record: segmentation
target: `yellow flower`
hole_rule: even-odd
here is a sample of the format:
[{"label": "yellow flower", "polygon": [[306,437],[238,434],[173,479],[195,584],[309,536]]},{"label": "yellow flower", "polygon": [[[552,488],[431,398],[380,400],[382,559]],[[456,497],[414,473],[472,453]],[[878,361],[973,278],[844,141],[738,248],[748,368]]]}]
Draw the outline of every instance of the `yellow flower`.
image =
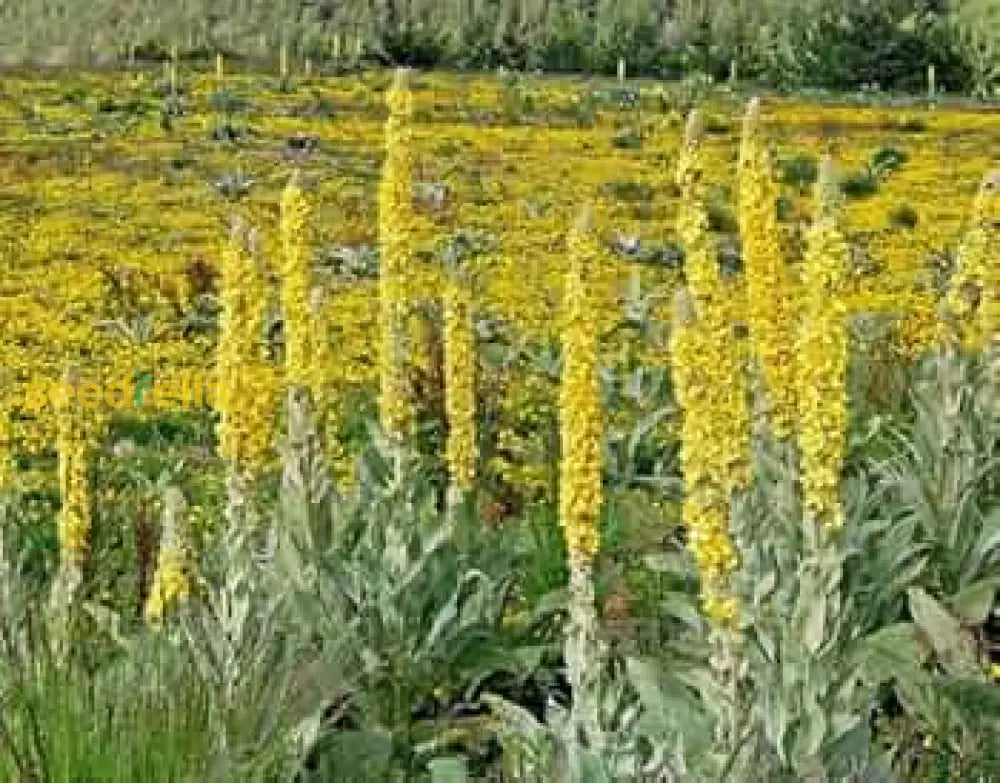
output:
[{"label": "yellow flower", "polygon": [[58,434],[57,440],[59,485],[62,505],[58,519],[58,533],[60,548],[60,562],[63,567],[81,568],[86,560],[89,550],[92,498],[89,473],[91,445],[89,432],[82,416],[85,409],[80,406],[68,405],[59,407],[57,413]]},{"label": "yellow flower", "polygon": [[839,495],[841,471],[846,441],[848,412],[846,381],[848,365],[848,338],[844,300],[850,249],[838,226],[840,203],[838,185],[832,161],[825,158],[816,187],[816,202],[814,220],[806,235],[806,248],[802,274],[803,288],[803,314],[798,346],[799,420],[800,432],[799,443],[803,500],[806,511],[816,520],[827,526],[839,527],[843,521]]},{"label": "yellow flower", "polygon": [[770,154],[762,137],[759,99],[754,99],[749,105],[744,121],[739,156],[739,222],[747,287],[747,314],[753,351],[762,371],[772,435],[780,439],[792,437],[795,429],[796,395],[794,345],[796,309],[796,282],[783,257],[776,211],[778,189],[774,181]]},{"label": "yellow flower", "polygon": [[409,398],[405,361],[406,354],[405,335],[408,312],[407,275],[413,261],[413,251],[410,239],[413,223],[411,199],[413,168],[412,135],[410,125],[413,101],[408,87],[406,71],[400,70],[386,98],[390,113],[385,127],[385,142],[386,156],[379,188],[379,235],[380,257],[379,265],[380,339],[379,351],[380,385],[379,409],[383,428],[393,438],[404,438],[412,429],[414,412]]},{"label": "yellow flower", "polygon": [[13,477],[13,428],[11,420],[11,406],[9,400],[10,388],[2,388],[0,392],[4,397],[0,399],[0,492],[7,488]]},{"label": "yellow flower", "polygon": [[268,286],[252,252],[246,252],[235,232],[232,241],[223,249],[220,288],[222,309],[217,357],[217,389],[216,406],[221,412],[219,427],[219,452],[222,457],[251,471],[262,469],[272,455],[274,414],[277,403],[279,383],[276,369],[262,357],[262,338],[265,308],[268,300]]},{"label": "yellow flower", "polygon": [[728,531],[732,493],[744,489],[749,481],[750,415],[744,350],[735,336],[732,323],[735,286],[722,279],[716,249],[708,230],[700,117],[692,111],[678,168],[681,202],[678,214],[678,231],[685,250],[685,275],[689,286],[677,292],[671,338],[671,365],[676,396],[683,410],[681,433],[681,459],[685,490],[683,516],[688,532],[688,543],[699,566],[704,611],[717,625],[733,621],[738,606],[726,582],[738,560]]},{"label": "yellow flower", "polygon": [[476,457],[476,401],[475,380],[476,358],[471,309],[471,296],[466,285],[453,272],[445,284],[443,313],[444,321],[444,367],[447,421],[448,425],[447,459],[453,485],[463,491],[470,490],[475,477]]},{"label": "yellow flower", "polygon": [[997,260],[997,249],[1000,245],[1000,170],[989,173],[983,180],[974,202],[971,220],[959,249],[955,272],[951,280],[947,300],[949,313],[955,320],[960,336],[968,346],[984,346],[1000,333],[1000,296],[997,292],[1000,281]]},{"label": "yellow flower", "polygon": [[283,262],[281,300],[284,328],[285,360],[286,376],[289,384],[309,386],[312,359],[311,342],[312,323],[311,314],[311,241],[309,236],[311,216],[310,206],[294,176],[282,193],[280,232]]},{"label": "yellow flower", "polygon": [[187,597],[190,593],[190,564],[185,518],[186,504],[180,490],[172,486],[166,493],[164,500],[164,522],[159,551],[157,565],[144,612],[147,619],[153,622],[160,621],[169,607],[174,603]]},{"label": "yellow flower", "polygon": [[603,501],[603,414],[597,362],[597,339],[595,317],[593,277],[598,260],[598,251],[585,215],[571,232],[568,241],[570,264],[563,295],[564,315],[562,338],[563,364],[559,402],[561,453],[559,493],[559,516],[566,540],[571,562],[589,565],[599,549],[599,522]]}]

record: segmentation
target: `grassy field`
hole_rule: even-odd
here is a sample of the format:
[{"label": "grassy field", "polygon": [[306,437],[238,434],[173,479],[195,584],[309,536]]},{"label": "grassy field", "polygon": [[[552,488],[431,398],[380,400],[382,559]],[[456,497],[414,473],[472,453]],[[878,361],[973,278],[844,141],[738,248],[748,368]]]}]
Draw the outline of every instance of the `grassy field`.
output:
[{"label": "grassy field", "polygon": [[[697,82],[412,73],[406,143],[392,142],[390,73],[227,73],[221,68],[6,74],[0,86],[0,495],[5,553],[0,696],[0,775],[9,780],[751,780],[999,780],[996,607],[1000,554],[994,307],[999,197],[980,188],[1000,149],[1000,114],[992,104],[872,95],[762,96],[759,133],[767,172],[761,224],[747,223],[746,91]],[[781,438],[762,325],[776,312],[788,313],[789,364],[802,365],[791,436]],[[403,446],[375,430],[389,366],[403,384],[414,425]],[[101,390],[124,386],[120,404],[67,414],[47,395],[63,378]],[[220,383],[215,410],[133,393],[140,378],[159,391],[194,378]],[[720,532],[738,567],[703,541],[698,496],[714,481],[727,487]],[[829,469],[842,529],[829,533],[813,500],[822,442],[836,444]],[[717,332],[688,334],[678,291]],[[761,261],[776,260],[790,287],[760,285]],[[175,577],[181,608],[149,619]],[[836,232],[822,220],[824,184],[836,190]],[[963,331],[954,345],[941,337],[958,301]],[[455,453],[471,448],[471,482],[457,480]],[[397,312],[396,354],[386,354],[386,313]],[[586,554],[584,523],[599,527],[600,553]],[[313,393],[303,412],[285,394],[305,384]],[[585,420],[571,433],[572,411],[594,410],[598,433]],[[684,137],[691,110],[698,109],[703,135]],[[406,307],[386,310],[390,276]],[[236,391],[224,385],[231,368],[248,368]],[[460,415],[472,444],[454,444]],[[829,409],[812,401],[811,388],[829,392]],[[714,590],[740,609],[719,612]],[[686,373],[680,355],[708,365]],[[571,231],[586,206],[591,223]]]}]

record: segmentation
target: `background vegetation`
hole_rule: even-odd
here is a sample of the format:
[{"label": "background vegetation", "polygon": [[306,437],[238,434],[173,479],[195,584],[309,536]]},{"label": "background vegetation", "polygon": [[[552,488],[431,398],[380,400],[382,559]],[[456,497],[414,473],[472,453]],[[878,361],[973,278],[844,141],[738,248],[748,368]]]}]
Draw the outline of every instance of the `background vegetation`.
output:
[{"label": "background vegetation", "polygon": [[222,51],[247,57],[276,59],[282,42],[294,52],[321,60],[345,60],[358,56],[383,62],[468,68],[496,67],[613,73],[621,56],[633,74],[673,77],[695,69],[716,78],[727,78],[734,68],[739,75],[784,87],[817,86],[848,90],[875,83],[885,89],[910,90],[925,86],[927,65],[935,65],[940,88],[991,94],[1000,74],[1000,3],[996,0],[563,0],[213,0],[96,0],[84,4],[68,0],[7,0],[0,5],[0,39],[7,62],[38,61],[61,63],[124,60],[134,55],[161,57],[173,47],[190,57]]}]

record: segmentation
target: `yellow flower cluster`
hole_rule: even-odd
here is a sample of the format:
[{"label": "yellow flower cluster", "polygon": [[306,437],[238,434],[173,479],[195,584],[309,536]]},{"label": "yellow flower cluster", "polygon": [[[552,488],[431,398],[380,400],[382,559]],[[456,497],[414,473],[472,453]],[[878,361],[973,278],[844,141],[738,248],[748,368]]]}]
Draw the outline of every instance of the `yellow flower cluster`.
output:
[{"label": "yellow flower cluster", "polygon": [[559,491],[559,517],[566,541],[571,563],[587,565],[592,561],[599,548],[599,524],[603,500],[603,410],[598,372],[597,327],[595,320],[595,297],[593,276],[599,259],[599,253],[589,225],[589,215],[584,214],[568,237],[569,265],[563,295],[562,351],[563,362],[559,401],[561,452]]},{"label": "yellow flower cluster", "polygon": [[455,271],[446,282],[443,298],[444,338],[444,373],[448,432],[447,447],[447,460],[453,485],[463,492],[471,489],[476,473],[476,353],[472,319],[472,298],[467,286]]},{"label": "yellow flower cluster", "polygon": [[269,293],[267,283],[254,255],[254,247],[248,253],[242,245],[242,238],[234,235],[231,242],[223,249],[220,279],[220,296],[222,311],[217,356],[218,387],[217,404],[221,412],[219,427],[219,454],[251,472],[263,468],[272,456],[274,413],[278,395],[279,381],[275,368],[263,358],[261,348],[265,309]]},{"label": "yellow flower cluster", "polygon": [[739,156],[738,213],[747,289],[747,317],[753,350],[763,375],[771,432],[779,440],[793,436],[795,426],[796,394],[794,344],[794,325],[796,317],[796,282],[789,266],[785,263],[777,217],[777,198],[779,192],[774,179],[770,154],[762,133],[760,100],[754,98],[745,114]]},{"label": "yellow flower cluster", "polygon": [[839,227],[840,202],[839,185],[831,159],[825,157],[815,189],[816,202],[814,219],[806,235],[806,248],[802,274],[802,316],[798,347],[799,448],[803,502],[807,513],[822,525],[835,528],[842,526],[843,518],[839,495],[840,477],[847,435],[848,403],[846,382],[848,359],[847,313],[844,298],[850,254],[848,245]]},{"label": "yellow flower cluster", "polygon": [[685,271],[689,289],[678,291],[671,343],[672,369],[675,391],[683,412],[681,436],[681,459],[685,488],[683,514],[690,546],[697,560],[702,582],[702,598],[706,614],[719,625],[733,621],[737,607],[726,580],[738,562],[730,534],[730,506],[733,493],[745,488],[749,480],[750,424],[745,352],[734,334],[732,319],[733,285],[727,284],[720,272],[715,245],[708,231],[700,114],[691,113],[677,173],[681,196],[677,229],[685,251]]},{"label": "yellow flower cluster", "polygon": [[385,158],[379,190],[379,263],[380,343],[379,347],[380,393],[379,402],[380,418],[385,431],[393,438],[407,437],[412,428],[414,415],[409,395],[405,363],[408,296],[407,275],[413,260],[410,236],[413,220],[411,199],[413,168],[412,132],[410,126],[413,102],[405,71],[401,70],[387,96],[389,114],[385,129]]},{"label": "yellow flower cluster", "polygon": [[89,551],[89,537],[91,525],[91,507],[92,495],[89,476],[92,433],[83,418],[84,409],[68,406],[60,409],[57,415],[58,432],[57,439],[59,487],[62,504],[58,519],[58,532],[61,566],[73,569],[80,569],[86,561]]},{"label": "yellow flower cluster", "polygon": [[9,402],[10,394],[9,388],[2,388],[0,394],[5,395],[0,401],[0,492],[4,491],[11,481],[13,473],[13,460],[14,456],[13,429],[11,422],[11,407]]},{"label": "yellow flower cluster", "polygon": [[294,177],[283,191],[280,206],[280,237],[282,249],[282,276],[281,303],[284,327],[285,369],[287,382],[292,385],[311,386],[313,361],[311,346],[313,325],[311,301],[311,244],[310,236],[312,215],[310,206],[297,181]]},{"label": "yellow flower cluster", "polygon": [[155,623],[161,621],[170,605],[189,597],[191,590],[191,580],[190,576],[191,560],[185,527],[186,523],[184,518],[186,504],[179,489],[172,487],[164,494],[164,522],[156,569],[144,611],[147,620]]}]

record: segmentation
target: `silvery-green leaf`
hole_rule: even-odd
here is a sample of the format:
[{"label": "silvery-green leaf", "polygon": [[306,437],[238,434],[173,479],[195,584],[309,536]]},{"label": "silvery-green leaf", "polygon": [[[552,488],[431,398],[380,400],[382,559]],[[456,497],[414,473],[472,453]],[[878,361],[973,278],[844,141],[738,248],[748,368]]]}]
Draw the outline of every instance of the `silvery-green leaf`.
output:
[{"label": "silvery-green leaf", "polygon": [[989,578],[983,579],[965,587],[953,596],[950,602],[956,613],[966,622],[973,625],[979,625],[985,621],[994,605],[997,593],[1000,588],[1000,575]]},{"label": "silvery-green leaf", "polygon": [[953,675],[975,677],[981,674],[977,661],[974,642],[968,638],[958,620],[922,588],[911,588],[908,592],[910,610],[916,625],[923,633],[944,667]]},{"label": "silvery-green leaf", "polygon": [[431,779],[431,783],[466,783],[469,779],[468,766],[464,758],[458,757],[436,758],[427,763]]}]

